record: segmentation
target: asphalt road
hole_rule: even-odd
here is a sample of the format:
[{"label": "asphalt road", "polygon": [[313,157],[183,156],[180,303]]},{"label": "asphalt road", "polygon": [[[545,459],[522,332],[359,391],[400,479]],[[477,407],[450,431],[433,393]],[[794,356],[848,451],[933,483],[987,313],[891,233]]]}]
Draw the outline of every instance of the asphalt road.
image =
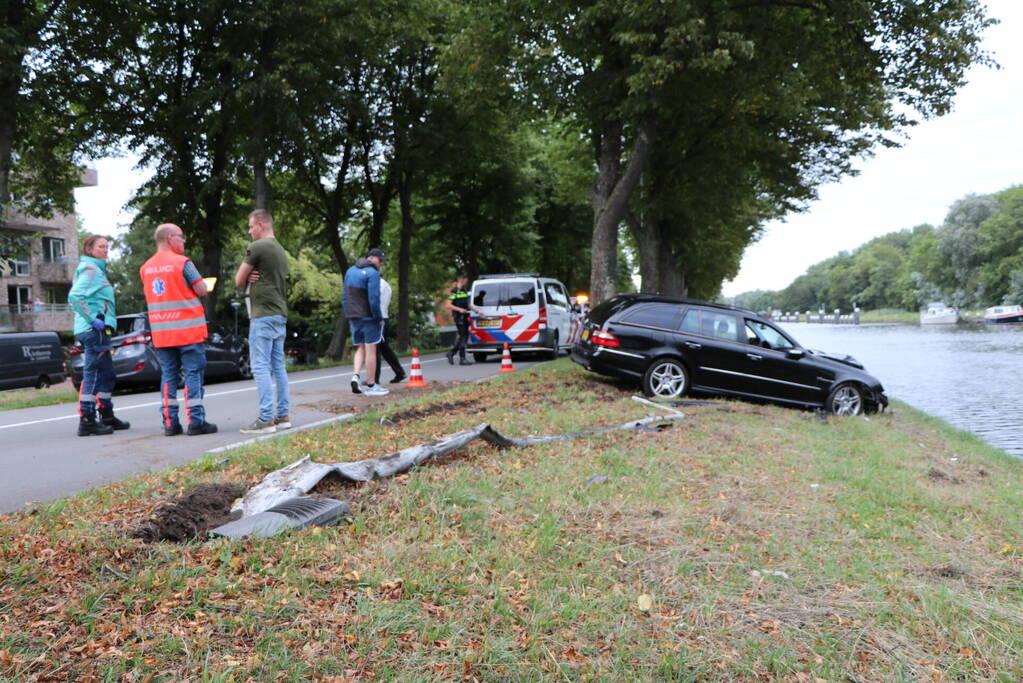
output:
[{"label": "asphalt road", "polygon": [[[204,401],[209,421],[216,423],[220,432],[209,435],[164,437],[160,423],[158,391],[115,396],[115,414],[131,423],[131,429],[106,436],[77,437],[76,404],[65,404],[0,412],[0,513],[12,512],[42,502],[51,501],[134,474],[155,471],[196,459],[208,452],[250,440],[253,436],[237,431],[257,417],[258,401],[253,380],[208,384]],[[342,414],[371,400],[375,403],[404,397],[426,390],[385,383],[393,375],[388,367],[380,374],[385,386],[393,390],[388,397],[370,399],[350,392],[351,366],[290,373],[291,417],[294,428],[277,433],[281,436],[338,419]],[[482,380],[499,372],[500,357],[470,366],[449,366],[442,353],[421,358],[424,377],[428,383]],[[539,361],[518,355],[514,368],[523,370]],[[410,359],[403,359],[408,373]]]}]

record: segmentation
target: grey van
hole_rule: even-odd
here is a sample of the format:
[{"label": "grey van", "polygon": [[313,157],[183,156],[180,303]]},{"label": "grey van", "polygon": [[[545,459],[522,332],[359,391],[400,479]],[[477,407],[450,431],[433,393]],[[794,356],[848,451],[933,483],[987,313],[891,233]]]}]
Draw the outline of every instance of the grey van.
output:
[{"label": "grey van", "polygon": [[64,352],[56,332],[25,333],[0,334],[0,390],[24,387],[33,387],[40,388],[63,382],[65,378]]}]

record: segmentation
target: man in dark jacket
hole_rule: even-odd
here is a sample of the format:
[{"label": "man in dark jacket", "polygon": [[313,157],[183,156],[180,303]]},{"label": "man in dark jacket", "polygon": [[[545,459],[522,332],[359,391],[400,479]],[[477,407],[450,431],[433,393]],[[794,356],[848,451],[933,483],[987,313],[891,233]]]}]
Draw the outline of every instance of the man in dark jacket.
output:
[{"label": "man in dark jacket", "polygon": [[[377,362],[376,346],[381,340],[383,314],[380,305],[380,268],[386,259],[384,252],[377,248],[372,248],[367,255],[348,270],[344,278],[342,301],[342,311],[349,323],[353,346],[357,346],[354,362],[351,384],[353,393],[363,393],[370,397],[389,394],[387,389],[374,383]],[[362,385],[360,373],[365,364],[367,383]]]}]

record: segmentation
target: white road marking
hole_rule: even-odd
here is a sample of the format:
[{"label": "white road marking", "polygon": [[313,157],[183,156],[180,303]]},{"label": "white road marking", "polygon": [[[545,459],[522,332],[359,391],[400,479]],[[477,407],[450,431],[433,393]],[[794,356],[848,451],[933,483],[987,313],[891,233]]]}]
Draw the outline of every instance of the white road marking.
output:
[{"label": "white road marking", "polygon": [[[4,425],[0,425],[0,430],[77,418],[77,413],[67,415]],[[350,376],[352,372],[343,372],[311,378],[289,381],[289,386],[328,379],[333,379]],[[252,386],[240,389],[205,394],[204,399],[257,390],[254,384]],[[154,407],[161,405],[161,400],[145,403],[117,407],[118,412],[141,408]],[[446,361],[446,357],[419,361],[422,364]]]}]

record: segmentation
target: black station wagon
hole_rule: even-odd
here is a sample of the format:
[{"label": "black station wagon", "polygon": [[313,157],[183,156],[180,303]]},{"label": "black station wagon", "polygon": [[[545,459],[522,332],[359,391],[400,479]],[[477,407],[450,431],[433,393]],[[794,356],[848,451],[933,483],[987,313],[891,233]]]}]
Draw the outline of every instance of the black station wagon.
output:
[{"label": "black station wagon", "polygon": [[688,392],[763,399],[794,405],[825,409],[840,416],[875,412],[889,403],[880,382],[864,370],[862,365],[850,356],[841,357],[805,349],[772,322],[747,310],[695,300],[644,294],[629,294],[612,297],[592,310],[582,330],[581,340],[572,349],[572,359],[587,369],[607,375],[641,380],[643,391],[650,397],[677,398]]}]

